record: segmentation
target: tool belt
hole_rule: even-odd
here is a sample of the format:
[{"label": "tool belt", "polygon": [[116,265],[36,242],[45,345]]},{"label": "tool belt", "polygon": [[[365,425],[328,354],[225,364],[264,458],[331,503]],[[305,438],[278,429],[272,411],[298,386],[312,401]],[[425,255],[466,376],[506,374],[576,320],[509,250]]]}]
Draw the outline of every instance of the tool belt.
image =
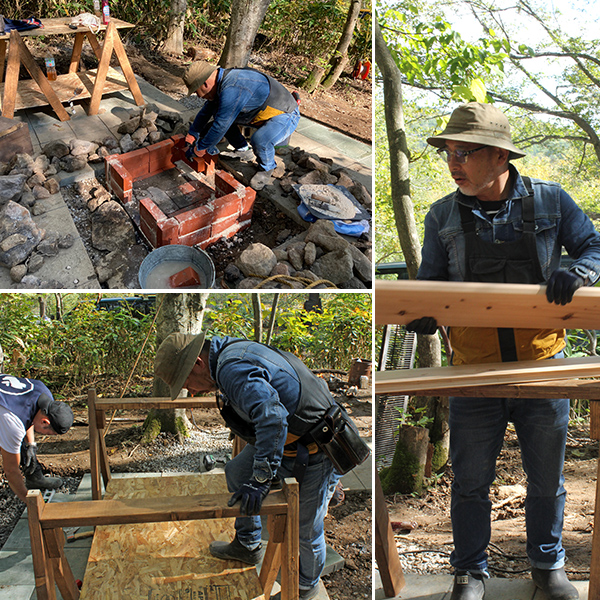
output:
[{"label": "tool belt", "polygon": [[366,443],[362,440],[356,427],[345,410],[335,403],[328,411],[320,422],[303,437],[306,443],[315,442],[331,461],[338,472],[343,475],[364,462],[370,454],[370,450]]}]

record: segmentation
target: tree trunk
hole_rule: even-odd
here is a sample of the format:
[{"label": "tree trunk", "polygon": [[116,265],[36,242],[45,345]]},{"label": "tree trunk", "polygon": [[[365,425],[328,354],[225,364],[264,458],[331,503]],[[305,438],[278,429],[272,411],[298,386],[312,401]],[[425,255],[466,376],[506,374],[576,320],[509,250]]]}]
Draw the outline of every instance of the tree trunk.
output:
[{"label": "tree trunk", "polygon": [[[158,348],[163,340],[170,334],[174,332],[197,334],[202,332],[202,323],[208,294],[192,293],[188,294],[157,294],[157,304],[160,310],[156,323],[157,332],[156,339],[156,347]],[[166,409],[164,410],[151,410],[144,424],[144,441],[152,441],[162,431],[176,434],[181,442],[188,434],[191,426],[184,409]],[[170,396],[169,388],[160,378],[155,376],[153,384],[153,397],[159,397]]]},{"label": "tree trunk", "polygon": [[256,293],[253,293],[252,296],[253,314],[254,318],[254,340],[260,343],[262,340],[262,310],[261,303],[260,294]]},{"label": "tree trunk", "polygon": [[279,300],[279,293],[275,293],[274,296],[270,314],[268,328],[266,340],[265,342],[267,345],[271,343],[271,340],[273,332],[276,319],[277,309],[278,304]]},{"label": "tree trunk", "polygon": [[299,87],[309,93],[314,92],[320,84],[321,80],[322,80],[325,73],[325,67],[314,67],[310,74],[308,76],[298,87]]},{"label": "tree trunk", "polygon": [[256,35],[263,21],[271,0],[232,0],[231,11],[231,17],[225,45],[219,61],[219,66],[225,68],[241,68],[246,67]]},{"label": "tree trunk", "polygon": [[323,89],[330,89],[338,79],[342,72],[348,61],[348,50],[351,43],[354,31],[360,14],[361,6],[361,0],[351,0],[347,18],[340,40],[332,58],[330,60],[331,69],[322,84]]},{"label": "tree trunk", "polygon": [[167,36],[162,48],[164,52],[174,55],[183,55],[183,45],[185,18],[187,10],[187,0],[171,0],[170,18],[168,27]]},{"label": "tree trunk", "polygon": [[[386,125],[390,156],[391,193],[394,213],[400,244],[407,266],[409,277],[415,280],[421,260],[421,248],[414,216],[414,209],[411,197],[409,169],[409,154],[404,124],[402,97],[401,74],[383,38],[377,19],[375,19],[375,52],[376,62],[382,74],[383,83]],[[435,397],[417,399],[417,404],[428,407],[428,415],[434,419],[431,427],[433,445],[441,444],[435,456],[447,456],[448,438],[447,410],[443,410],[443,406],[447,404],[447,399]],[[438,335],[424,336],[419,335],[417,342],[418,363],[420,367],[441,366],[441,343]]]},{"label": "tree trunk", "polygon": [[429,430],[423,427],[403,426],[399,429],[398,441],[391,466],[381,471],[380,478],[384,494],[399,493],[405,494],[422,491],[429,442]]}]

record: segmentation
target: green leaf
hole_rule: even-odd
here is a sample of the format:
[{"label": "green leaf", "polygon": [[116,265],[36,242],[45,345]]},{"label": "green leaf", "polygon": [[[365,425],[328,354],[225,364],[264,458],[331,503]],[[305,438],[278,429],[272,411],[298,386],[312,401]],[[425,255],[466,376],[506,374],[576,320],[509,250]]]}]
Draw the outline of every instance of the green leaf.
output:
[{"label": "green leaf", "polygon": [[469,88],[475,101],[480,102],[485,102],[487,94],[486,88],[484,83],[481,79],[477,78],[470,83]]}]

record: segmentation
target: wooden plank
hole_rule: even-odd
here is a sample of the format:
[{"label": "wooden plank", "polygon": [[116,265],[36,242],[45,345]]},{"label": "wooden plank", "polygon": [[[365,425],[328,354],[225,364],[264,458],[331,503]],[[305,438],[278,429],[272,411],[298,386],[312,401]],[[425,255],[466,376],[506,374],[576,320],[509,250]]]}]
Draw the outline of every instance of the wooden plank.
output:
[{"label": "wooden plank", "polygon": [[600,440],[600,402],[590,402],[590,439]]},{"label": "wooden plank", "polygon": [[0,83],[2,83],[4,79],[4,71],[6,55],[7,41],[4,39],[0,39]]},{"label": "wooden plank", "polygon": [[[90,98],[93,92],[96,70],[89,70],[83,72],[58,75],[57,80],[49,83],[60,102],[65,103],[72,99],[76,89],[83,88],[81,93],[77,95],[76,100]],[[47,106],[48,101],[34,80],[20,80],[14,96],[15,110]],[[103,92],[105,94],[126,90],[128,86],[125,77],[117,70],[109,68]],[[6,95],[6,88],[9,84],[7,75],[7,84],[0,84],[0,95]]]},{"label": "wooden plank", "polygon": [[283,482],[283,492],[287,500],[286,531],[285,541],[282,545],[281,560],[282,567],[281,574],[281,600],[299,600],[299,486],[294,478],[285,478]]},{"label": "wooden plank", "polygon": [[[19,48],[18,44],[14,43],[9,46],[5,83],[0,88],[0,94],[2,97],[2,116],[12,119],[14,115],[19,78],[20,68]],[[18,39],[18,33],[12,32]]]},{"label": "wooden plank", "polygon": [[76,73],[79,69],[79,65],[81,58],[83,43],[86,36],[85,32],[77,32],[75,35],[75,41],[73,47],[70,63],[69,69],[69,73]]},{"label": "wooden plank", "polygon": [[129,89],[131,92],[135,102],[139,106],[145,104],[142,94],[132,69],[117,29],[114,29],[114,51],[128,84]]},{"label": "wooden plank", "polygon": [[404,578],[387,509],[379,477],[377,474],[375,480],[375,558],[377,562],[384,592],[387,598],[397,597],[405,584]]},{"label": "wooden plank", "polygon": [[[70,29],[71,17],[54,18],[44,19],[42,22],[45,27],[36,29],[20,32],[21,37],[30,37],[60,35],[72,35],[77,32],[83,32],[92,31],[87,27],[79,26],[76,30]],[[122,29],[133,28],[134,25],[125,21],[111,17],[111,22],[115,25],[117,29]],[[0,40],[5,40],[9,39],[9,32],[0,35]],[[108,26],[101,24],[99,31],[104,31]]]},{"label": "wooden plank", "polygon": [[[105,500],[69,502],[67,514],[61,504],[48,504],[40,521],[44,529],[59,527],[92,526],[115,524],[144,523],[237,517],[241,515],[239,503],[230,508],[227,504],[232,494],[225,494],[206,494],[181,497],[155,498],[140,498],[135,501]],[[287,512],[287,505],[283,492],[273,492],[267,496],[262,505],[261,514],[281,514]]]},{"label": "wooden plank", "polygon": [[278,573],[281,567],[282,561],[281,557],[282,551],[281,545],[285,540],[286,515],[271,515],[268,519],[267,526],[269,533],[269,539],[263,560],[259,577],[264,597],[269,598]]},{"label": "wooden plank", "polygon": [[90,101],[88,112],[89,115],[95,115],[99,112],[99,107],[103,92],[114,47],[114,41],[117,34],[114,24],[109,23],[102,48],[102,54],[100,59],[94,84],[94,89]]},{"label": "wooden plank", "polygon": [[63,600],[77,600],[79,597],[79,590],[72,572],[67,560],[64,552],[65,538],[63,530],[59,528],[44,531],[44,539],[46,543],[47,552],[53,572],[56,584],[61,593]]},{"label": "wooden plank", "polygon": [[494,284],[467,282],[412,281],[375,281],[375,319],[377,324],[406,324],[415,319],[425,316],[435,317],[440,325],[451,326],[537,328],[572,328],[600,329],[600,288],[580,288],[575,294],[572,302],[564,306],[549,303],[545,296],[545,285]]},{"label": "wooden plank", "polygon": [[[453,396],[498,398],[563,398],[593,400],[600,400],[600,380],[574,380],[545,381],[529,383],[523,383],[500,385],[484,385],[476,387],[455,387],[420,390],[416,393],[421,396]],[[406,394],[414,393],[410,391]]]},{"label": "wooden plank", "polygon": [[588,598],[592,599],[600,597],[600,457],[597,464],[597,475],[595,503],[593,530],[591,559]]},{"label": "wooden plank", "polygon": [[195,398],[189,397],[172,400],[168,397],[158,398],[96,398],[96,408],[106,410],[124,409],[128,410],[139,409],[143,410],[156,409],[189,408],[217,408],[216,400],[214,396],[203,398]]},{"label": "wooden plank", "polygon": [[96,418],[96,399],[97,397],[95,388],[88,389],[88,416],[90,448],[90,462],[91,484],[92,500],[98,500],[102,497],[100,483],[99,450],[100,449],[98,428]]},{"label": "wooden plank", "polygon": [[53,572],[49,562],[46,552],[40,519],[43,515],[45,507],[40,490],[32,490],[28,492],[26,501],[28,514],[28,522],[31,547],[37,599],[40,600],[56,600]]},{"label": "wooden plank", "polygon": [[583,358],[571,358],[536,361],[525,361],[501,363],[488,363],[472,365],[461,365],[449,367],[438,367],[375,372],[375,393],[380,394],[406,394],[426,390],[430,391],[440,389],[470,387],[494,384],[504,384],[559,380],[567,378],[592,377],[600,375],[600,357],[587,357]]}]

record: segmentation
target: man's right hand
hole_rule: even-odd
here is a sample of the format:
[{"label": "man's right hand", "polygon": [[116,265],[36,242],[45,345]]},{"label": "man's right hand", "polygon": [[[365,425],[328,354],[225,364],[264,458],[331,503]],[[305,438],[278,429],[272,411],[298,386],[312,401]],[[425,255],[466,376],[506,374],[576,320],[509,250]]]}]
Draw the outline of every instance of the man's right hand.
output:
[{"label": "man's right hand", "polygon": [[24,443],[23,448],[21,460],[22,460],[23,471],[25,475],[30,475],[34,473],[36,469],[37,459],[37,445]]},{"label": "man's right hand", "polygon": [[415,333],[423,335],[431,335],[437,332],[437,322],[435,318],[431,317],[422,317],[422,318],[413,320],[406,325],[407,331],[415,332]]}]

